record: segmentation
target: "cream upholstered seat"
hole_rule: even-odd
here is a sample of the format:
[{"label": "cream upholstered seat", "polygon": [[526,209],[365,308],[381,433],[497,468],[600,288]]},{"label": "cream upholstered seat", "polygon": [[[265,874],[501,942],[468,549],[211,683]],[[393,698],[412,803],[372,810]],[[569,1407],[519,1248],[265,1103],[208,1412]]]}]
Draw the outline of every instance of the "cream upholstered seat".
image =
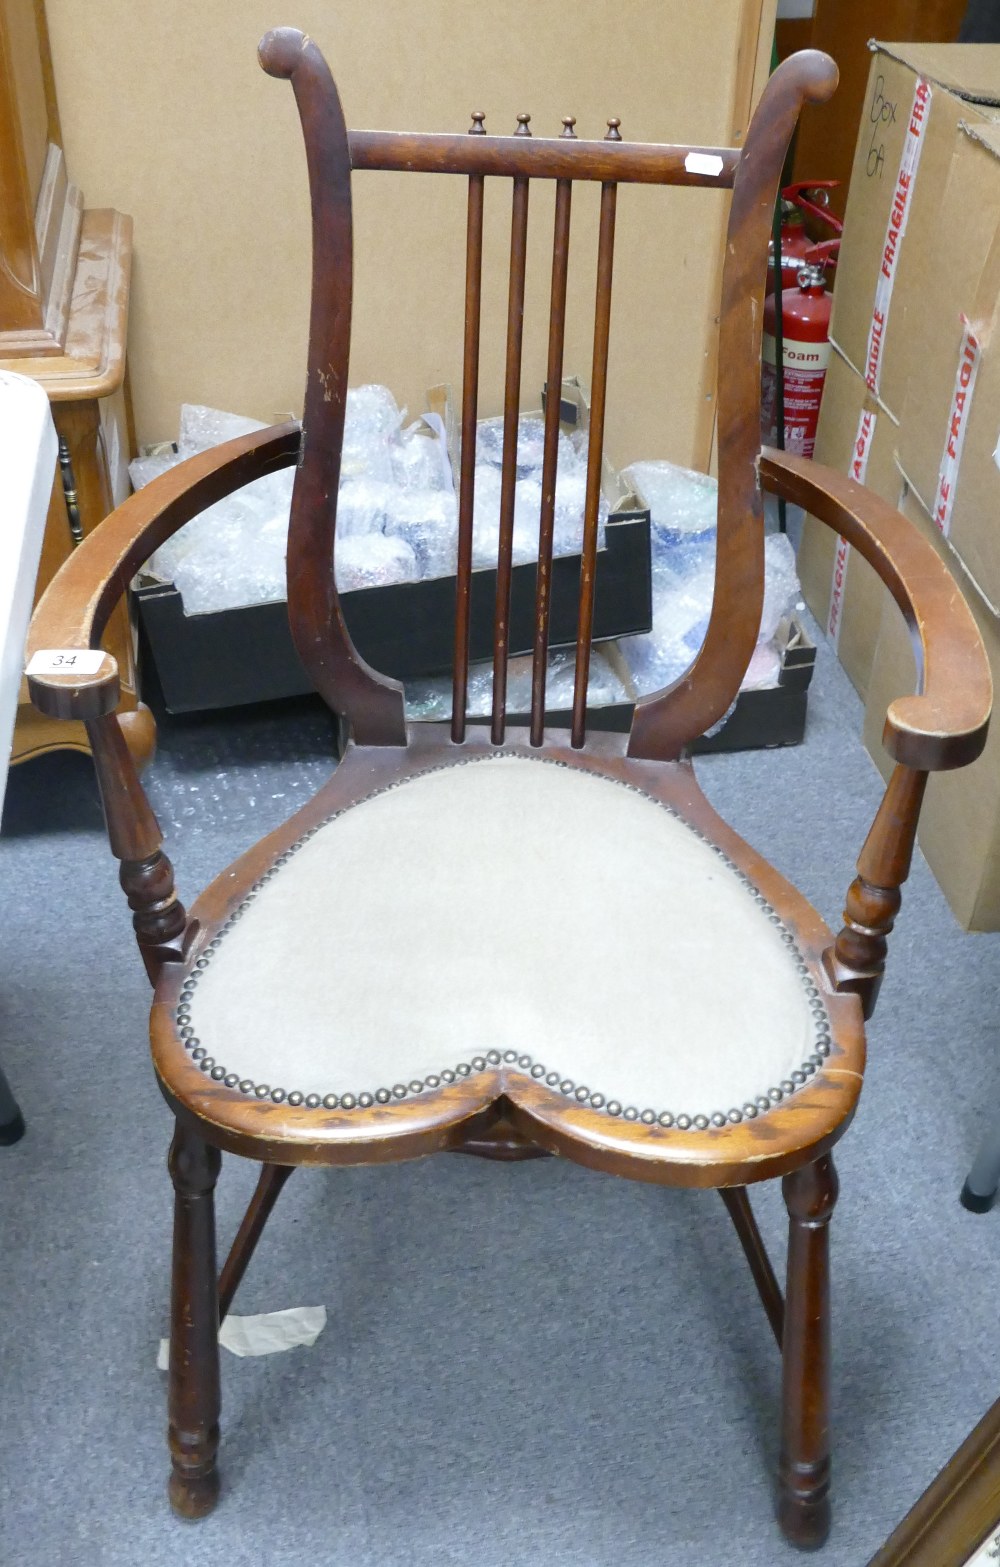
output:
[{"label": "cream upholstered seat", "polygon": [[826,1011],[790,934],[750,881],[668,807],[623,783],[547,761],[489,754],[412,777],[341,810],[278,858],[205,951],[183,988],[175,1020],[188,1048],[206,1071],[251,1096],[345,1109],[402,1099],[504,1063],[612,1115],[697,1126],[756,1116],[790,1095],[814,1073],[831,1046]]}]

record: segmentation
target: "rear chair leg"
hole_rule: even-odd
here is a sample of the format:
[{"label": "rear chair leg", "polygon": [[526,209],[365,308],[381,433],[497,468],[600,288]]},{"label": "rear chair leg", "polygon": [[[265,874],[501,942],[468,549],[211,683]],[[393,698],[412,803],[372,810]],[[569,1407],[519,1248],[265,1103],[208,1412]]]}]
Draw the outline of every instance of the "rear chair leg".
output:
[{"label": "rear chair leg", "polygon": [[816,1548],[825,1542],[830,1526],[829,1386],[830,1378],[829,1222],[838,1196],[838,1181],[831,1156],[826,1155],[784,1177],[783,1194],[790,1219],[783,1345],[783,1385],[782,1438],[779,1468],[778,1521],[789,1543],[804,1548]]},{"label": "rear chair leg", "polygon": [[220,1390],[218,1334],[219,1317],[215,1251],[214,1191],[221,1164],[220,1152],[177,1123],[168,1161],[175,1192],[168,1406],[169,1420],[168,1436],[172,1462],[168,1496],[176,1513],[185,1518],[200,1518],[214,1509],[220,1485],[215,1463],[219,1440]]},{"label": "rear chair leg", "polygon": [[219,1321],[224,1321],[229,1311],[236,1292],[250,1262],[267,1221],[280,1194],[294,1167],[264,1164],[253,1196],[245,1214],[219,1278],[218,1291]]}]

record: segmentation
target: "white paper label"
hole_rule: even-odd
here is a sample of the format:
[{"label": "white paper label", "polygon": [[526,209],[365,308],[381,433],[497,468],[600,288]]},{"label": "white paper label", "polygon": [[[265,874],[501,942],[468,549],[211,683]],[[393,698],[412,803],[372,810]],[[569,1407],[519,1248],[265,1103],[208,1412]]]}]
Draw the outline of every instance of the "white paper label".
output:
[{"label": "white paper label", "polygon": [[25,673],[32,676],[59,675],[89,675],[97,673],[103,665],[106,655],[101,649],[66,649],[62,650],[40,650],[35,653],[28,664]]},{"label": "white paper label", "polygon": [[[299,1347],[312,1347],[327,1324],[326,1306],[290,1308],[276,1312],[244,1316],[228,1313],[218,1333],[219,1344],[238,1357],[271,1355]],[[169,1370],[169,1339],[160,1339],[157,1360],[158,1370]]]},{"label": "white paper label", "polygon": [[685,168],[689,173],[718,177],[723,171],[723,160],[720,155],[689,151],[685,159]]},{"label": "white paper label", "polygon": [[969,325],[965,322],[954,389],[949,412],[949,423],[939,472],[934,511],[934,519],[942,533],[948,536],[959,475],[959,469],[980,355],[980,345]]},{"label": "white paper label", "polygon": [[[837,546],[831,582],[831,593],[828,614],[827,630],[835,648],[839,648],[839,639],[842,622],[842,612],[850,552],[850,545],[844,537],[838,536]],[[849,476],[859,484],[864,484],[877,417],[874,411],[862,408],[856,439],[848,467]]]},{"label": "white paper label", "polygon": [[878,393],[885,331],[900,249],[905,232],[932,96],[930,84],[922,78],[918,78],[895,186],[875,291],[872,318],[866,354],[865,379],[870,389]]}]

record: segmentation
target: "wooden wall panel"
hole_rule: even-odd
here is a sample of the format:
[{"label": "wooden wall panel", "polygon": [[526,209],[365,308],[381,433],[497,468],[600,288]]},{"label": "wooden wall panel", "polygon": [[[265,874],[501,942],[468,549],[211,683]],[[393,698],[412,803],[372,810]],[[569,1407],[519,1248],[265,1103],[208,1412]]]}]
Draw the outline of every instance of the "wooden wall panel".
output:
[{"label": "wooden wall panel", "polygon": [[[459,0],[383,0],[377,5],[300,0],[291,17],[268,0],[166,0],[152,8],[124,0],[48,0],[49,27],[67,158],[91,205],[112,205],[135,216],[136,249],[130,354],[139,441],[173,436],[180,401],[204,402],[263,417],[301,407],[308,298],[308,220],[304,163],[290,90],[262,75],[254,56],[258,38],[270,25],[291,20],[317,37],[339,80],[349,124],[384,128],[467,129],[472,108],[485,108],[490,130],[513,131],[518,110],[531,110],[535,132],[557,133],[563,113],[576,113],[580,134],[603,134],[608,115],[620,115],[626,137],[728,143],[744,128],[759,55],[769,53],[774,0],[702,0],[695,26],[687,0],[636,0],[624,8],[583,0],[572,8],[547,0],[484,8]],[[609,406],[609,448],[616,462],[656,455],[704,464],[708,458],[714,407],[712,334],[724,195],[636,190],[620,199]],[[356,179],[356,303],[352,381],[381,379],[416,412],[428,384],[460,380],[464,197],[460,181],[364,173]],[[500,409],[510,193],[487,190],[482,399],[484,413]],[[523,403],[535,407],[543,378],[553,192],[532,194]],[[575,202],[566,370],[589,377],[597,207],[592,190]]]}]

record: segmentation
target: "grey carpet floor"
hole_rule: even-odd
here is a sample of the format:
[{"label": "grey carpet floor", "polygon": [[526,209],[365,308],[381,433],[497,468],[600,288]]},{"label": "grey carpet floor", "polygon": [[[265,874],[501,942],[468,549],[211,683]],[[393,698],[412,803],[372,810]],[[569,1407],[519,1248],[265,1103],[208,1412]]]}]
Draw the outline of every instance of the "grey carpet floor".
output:
[{"label": "grey carpet floor", "polygon": [[[172,1520],[165,1501],[164,1380],[154,1361],[166,1320],[170,1199],[163,1161],[170,1125],[147,1064],[146,993],[85,760],[57,755],[14,773],[0,846],[0,1049],[30,1126],[22,1144],[0,1152],[0,1484],[0,1560],[26,1566],[158,1567],[162,1563],[338,1567],[541,1564],[547,1567],[767,1567],[795,1559],[771,1523],[771,1479],[777,1448],[778,1359],[729,1223],[717,1198],[632,1185],[552,1160],[512,1168],[452,1157],[391,1168],[298,1174],[289,1185],[236,1303],[241,1312],[326,1303],[330,1324],[313,1349],[224,1363],[223,1497],[215,1516],[193,1527]],[[917,860],[892,948],[860,1111],[839,1150],[842,1196],[834,1221],[835,1391],[835,1531],[821,1559],[829,1567],[860,1567],[996,1395],[1000,1213],[975,1218],[958,1207],[957,1192],[981,1131],[1000,1104],[996,1004],[1000,938],[960,934],[923,861]],[[699,770],[715,804],[835,922],[881,786],[859,743],[861,708],[834,660],[821,648],[806,744],[799,748],[705,760]],[[309,795],[329,769],[330,726],[313,706],[165,725],[149,784],[182,884],[192,892]],[[249,1167],[227,1159],[219,1191],[220,1242],[226,1245],[252,1185]],[[777,1260],[784,1253],[780,1194],[768,1186],[757,1207]]]}]

